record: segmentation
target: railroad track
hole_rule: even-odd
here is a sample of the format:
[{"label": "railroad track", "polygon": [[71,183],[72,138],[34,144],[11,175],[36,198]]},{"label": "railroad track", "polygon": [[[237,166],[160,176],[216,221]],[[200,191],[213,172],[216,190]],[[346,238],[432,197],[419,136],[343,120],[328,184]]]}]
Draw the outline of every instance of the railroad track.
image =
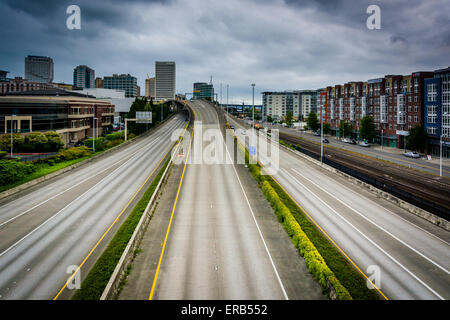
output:
[{"label": "railroad track", "polygon": [[[416,205],[447,219],[449,218],[448,214],[450,211],[450,183],[444,180],[439,180],[433,176],[410,169],[400,165],[390,164],[365,157],[358,157],[344,150],[336,150],[328,147],[324,149],[324,156],[333,161],[354,171],[361,173],[386,185],[397,189],[414,196],[416,201]],[[302,148],[314,154],[318,157],[320,154],[320,145],[314,143],[307,140],[280,132],[279,138],[288,144],[298,145]],[[443,209],[433,212],[433,209],[426,205],[421,206],[419,202],[435,204]]]}]

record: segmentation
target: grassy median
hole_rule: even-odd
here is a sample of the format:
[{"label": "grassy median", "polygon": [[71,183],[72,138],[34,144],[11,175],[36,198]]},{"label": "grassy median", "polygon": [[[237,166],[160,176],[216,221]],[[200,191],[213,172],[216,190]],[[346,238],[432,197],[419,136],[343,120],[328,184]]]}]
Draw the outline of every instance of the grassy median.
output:
[{"label": "grassy median", "polygon": [[111,276],[138,224],[144,212],[146,207],[152,196],[166,168],[170,162],[170,154],[169,157],[152,182],[140,200],[133,209],[129,216],[122,224],[103,253],[98,259],[82,283],[80,289],[76,291],[72,298],[74,300],[99,300]]},{"label": "grassy median", "polygon": [[[304,259],[309,270],[325,291],[328,284],[332,285],[336,291],[336,298],[343,300],[355,299],[356,300],[378,300],[380,297],[376,291],[368,289],[366,284],[366,280],[362,275],[328,239],[316,226],[276,181],[270,175],[261,175],[261,168],[259,164],[248,164],[249,171],[255,179],[273,208],[275,213],[295,246]],[[245,154],[246,163],[249,163],[249,157],[248,150],[241,145],[241,149]]]}]

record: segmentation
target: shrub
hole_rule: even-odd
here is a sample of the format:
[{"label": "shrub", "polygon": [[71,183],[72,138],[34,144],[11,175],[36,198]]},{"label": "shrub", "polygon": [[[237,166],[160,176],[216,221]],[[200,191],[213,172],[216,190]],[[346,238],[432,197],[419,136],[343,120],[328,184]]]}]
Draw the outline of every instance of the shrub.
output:
[{"label": "shrub", "polygon": [[[100,151],[104,150],[107,146],[107,142],[105,138],[103,137],[99,137],[95,139],[95,151]],[[89,148],[92,149],[93,143],[93,139],[87,139],[84,141],[84,145]]]},{"label": "shrub", "polygon": [[71,148],[61,151],[57,154],[57,157],[62,160],[65,161],[71,160],[88,156],[92,154],[92,152],[88,147],[84,146],[79,146],[81,147],[75,147]]},{"label": "shrub", "polygon": [[21,180],[31,173],[35,171],[36,169],[35,165],[29,163],[25,163],[8,160],[0,160],[0,185],[7,185]]},{"label": "shrub", "polygon": [[124,138],[124,131],[120,131],[116,132],[109,134],[106,135],[106,139],[110,141],[121,139],[123,140]]},{"label": "shrub", "polygon": [[121,139],[114,139],[116,140],[108,141],[106,145],[108,149],[109,148],[114,147],[121,144],[124,141]]},{"label": "shrub", "polygon": [[5,151],[0,151],[0,159],[1,159],[7,155],[9,153]]}]

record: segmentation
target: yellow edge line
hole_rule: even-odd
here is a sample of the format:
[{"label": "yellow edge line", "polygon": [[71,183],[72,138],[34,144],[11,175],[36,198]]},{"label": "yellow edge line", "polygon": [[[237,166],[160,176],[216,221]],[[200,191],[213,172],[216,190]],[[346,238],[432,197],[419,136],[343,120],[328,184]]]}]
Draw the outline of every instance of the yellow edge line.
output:
[{"label": "yellow edge line", "polygon": [[[270,175],[274,180],[300,209],[306,214],[310,221],[314,223],[314,224],[333,244],[350,262],[373,286],[386,300],[389,300],[386,296],[365,274],[356,264],[337,244],[319,225],[303,207],[295,200],[285,188],[281,186],[279,182],[274,176]],[[265,167],[258,161],[257,161],[260,166],[266,171]],[[246,149],[246,147],[242,145],[238,138],[238,143],[244,148]]]},{"label": "yellow edge line", "polygon": [[[180,182],[178,188],[174,204],[172,210],[171,215],[167,229],[163,245],[156,270],[148,300],[152,300],[156,286],[157,281],[162,260],[165,250],[171,226],[178,200],[186,168],[191,149],[192,142],[192,138],[194,133],[195,125],[194,125],[193,129],[193,133],[191,136],[189,148],[188,152],[186,156],[186,160],[184,165],[182,174]],[[195,122],[195,112],[192,108],[194,115],[194,124]]]},{"label": "yellow edge line", "polygon": [[[410,168],[403,164],[394,162],[393,161],[377,158],[377,153],[367,150],[365,151],[373,156],[368,155],[355,151],[346,149],[338,146],[328,145],[324,145],[325,148],[329,148],[341,151],[343,151],[355,154],[360,157],[367,157],[377,161],[386,161],[393,164],[398,165],[405,167],[436,176],[440,176],[433,172],[427,172],[420,169]],[[435,168],[431,166],[424,164],[419,164],[406,160],[395,158],[388,155],[384,155],[386,158],[407,163],[410,164],[427,168],[437,171],[439,171],[439,168]],[[286,133],[282,133],[295,138],[303,139],[316,145],[321,145],[318,142],[294,135]],[[443,172],[450,173],[450,171],[443,169]]]},{"label": "yellow edge line", "polygon": [[106,235],[107,235],[110,230],[116,223],[143,187],[145,185],[166,156],[173,148],[176,143],[174,143],[171,148],[167,151],[157,165],[152,171],[130,200],[128,202],[119,214],[97,242],[71,276],[53,299],[53,300],[57,300],[60,295],[71,281],[73,278],[85,263],[90,256],[98,246]]}]

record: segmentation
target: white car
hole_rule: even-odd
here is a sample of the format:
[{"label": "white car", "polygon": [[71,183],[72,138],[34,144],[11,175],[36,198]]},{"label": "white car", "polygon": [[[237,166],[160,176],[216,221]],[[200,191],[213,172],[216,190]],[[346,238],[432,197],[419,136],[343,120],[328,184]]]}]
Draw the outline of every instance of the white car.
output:
[{"label": "white car", "polygon": [[407,152],[403,154],[405,155],[404,156],[412,158],[420,158],[420,154],[416,152]]},{"label": "white car", "polygon": [[363,147],[370,147],[370,146],[366,141],[365,143],[364,141],[359,144],[359,145]]},{"label": "white car", "polygon": [[351,141],[349,139],[345,138],[342,140],[344,143],[348,143]]}]

